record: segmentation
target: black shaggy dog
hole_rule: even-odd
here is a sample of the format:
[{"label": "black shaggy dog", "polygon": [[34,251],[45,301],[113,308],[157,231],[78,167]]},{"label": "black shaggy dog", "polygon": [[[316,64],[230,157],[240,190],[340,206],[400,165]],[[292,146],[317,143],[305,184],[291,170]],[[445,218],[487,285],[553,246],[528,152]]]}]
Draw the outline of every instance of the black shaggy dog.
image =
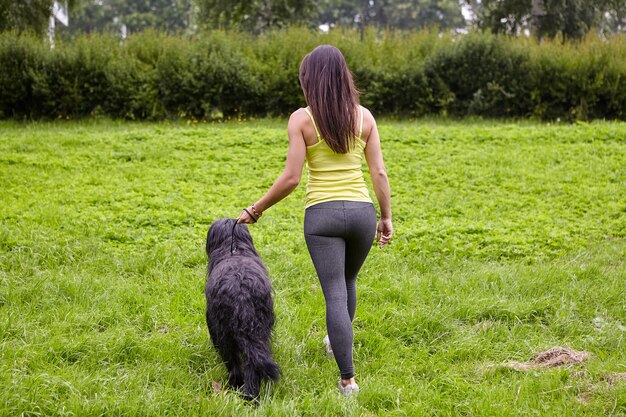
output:
[{"label": "black shaggy dog", "polygon": [[273,359],[270,343],[274,322],[272,289],[267,272],[254,247],[251,235],[244,224],[235,225],[235,219],[221,219],[214,222],[209,229],[206,244],[206,250],[209,260],[205,292],[207,303],[206,319],[211,339],[229,371],[229,385],[237,389],[241,389],[245,398],[250,400],[258,398],[261,380],[279,380],[280,369]]}]

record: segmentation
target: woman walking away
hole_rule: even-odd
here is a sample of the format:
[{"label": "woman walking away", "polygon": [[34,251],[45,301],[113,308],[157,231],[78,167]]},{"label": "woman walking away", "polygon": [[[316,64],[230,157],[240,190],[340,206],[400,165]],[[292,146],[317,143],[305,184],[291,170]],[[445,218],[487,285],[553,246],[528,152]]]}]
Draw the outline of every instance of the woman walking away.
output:
[{"label": "woman walking away", "polygon": [[[353,346],[353,322],[356,306],[356,277],[368,254],[375,236],[381,248],[388,244],[393,234],[390,199],[390,188],[383,160],[379,136],[374,118],[367,109],[359,105],[357,91],[343,55],[333,46],[321,45],[304,57],[301,63],[299,77],[307,107],[296,110],[289,119],[288,128],[289,146],[284,170],[264,196],[241,213],[238,223],[255,223],[264,211],[291,193],[298,185],[305,160],[308,168],[308,178],[304,224],[305,240],[322,288],[326,304],[326,320],[328,335],[325,341],[332,351],[340,372],[339,391],[346,395],[359,390],[354,375],[352,352]],[[376,211],[368,192],[361,167],[362,155],[366,158],[380,210],[380,219],[376,226]]]}]

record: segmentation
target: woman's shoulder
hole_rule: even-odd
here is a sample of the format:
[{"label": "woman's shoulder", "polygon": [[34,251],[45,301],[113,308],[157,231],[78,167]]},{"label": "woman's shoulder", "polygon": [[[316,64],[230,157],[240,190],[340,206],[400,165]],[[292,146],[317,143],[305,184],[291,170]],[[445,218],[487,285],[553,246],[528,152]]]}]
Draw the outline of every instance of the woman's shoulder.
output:
[{"label": "woman's shoulder", "polygon": [[372,131],[376,126],[376,122],[374,117],[368,108],[361,105],[360,106],[363,115],[362,134],[362,138],[366,143],[369,137],[369,136]]},{"label": "woman's shoulder", "polygon": [[364,122],[367,121],[375,121],[374,117],[370,111],[369,109],[362,105],[359,105],[360,108],[363,114],[363,118]]},{"label": "woman's shoulder", "polygon": [[311,146],[317,142],[317,132],[313,124],[311,119],[304,108],[299,108],[290,115],[288,126],[288,131],[294,135],[302,135],[303,138],[307,146]]},{"label": "woman's shoulder", "polygon": [[301,107],[291,113],[290,118],[308,117],[306,108]]},{"label": "woman's shoulder", "polygon": [[300,108],[291,113],[291,114],[289,118],[289,124],[301,125],[306,123],[310,120],[305,108]]}]

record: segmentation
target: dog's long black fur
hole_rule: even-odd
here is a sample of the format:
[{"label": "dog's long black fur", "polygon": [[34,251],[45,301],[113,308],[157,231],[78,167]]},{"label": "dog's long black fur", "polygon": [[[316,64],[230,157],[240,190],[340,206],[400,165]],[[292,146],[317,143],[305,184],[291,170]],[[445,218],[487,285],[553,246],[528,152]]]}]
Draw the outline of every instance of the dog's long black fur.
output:
[{"label": "dog's long black fur", "polygon": [[[236,225],[233,231],[234,219],[221,219],[214,222],[209,229],[207,237],[206,250],[209,260],[205,292],[207,304],[206,319],[211,339],[229,371],[229,385],[237,389],[241,389],[245,398],[250,400],[258,397],[261,380],[279,380],[280,369],[273,359],[270,342],[274,321],[272,289],[266,269],[254,247],[252,238],[245,224]],[[236,252],[231,254],[231,241],[233,233]]]}]

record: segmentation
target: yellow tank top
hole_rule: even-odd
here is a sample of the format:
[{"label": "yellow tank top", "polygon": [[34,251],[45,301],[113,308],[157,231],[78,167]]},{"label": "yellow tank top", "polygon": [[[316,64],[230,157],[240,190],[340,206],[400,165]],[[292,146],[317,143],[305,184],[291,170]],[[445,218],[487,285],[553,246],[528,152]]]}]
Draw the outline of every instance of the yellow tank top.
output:
[{"label": "yellow tank top", "polygon": [[372,202],[362,171],[362,157],[366,144],[362,139],[363,111],[361,107],[359,133],[353,149],[345,154],[339,154],[334,152],[321,137],[309,108],[304,108],[314,126],[318,141],[315,145],[307,146],[306,153],[306,159],[308,171],[308,181],[306,191],[306,208],[324,202],[338,200]]}]

